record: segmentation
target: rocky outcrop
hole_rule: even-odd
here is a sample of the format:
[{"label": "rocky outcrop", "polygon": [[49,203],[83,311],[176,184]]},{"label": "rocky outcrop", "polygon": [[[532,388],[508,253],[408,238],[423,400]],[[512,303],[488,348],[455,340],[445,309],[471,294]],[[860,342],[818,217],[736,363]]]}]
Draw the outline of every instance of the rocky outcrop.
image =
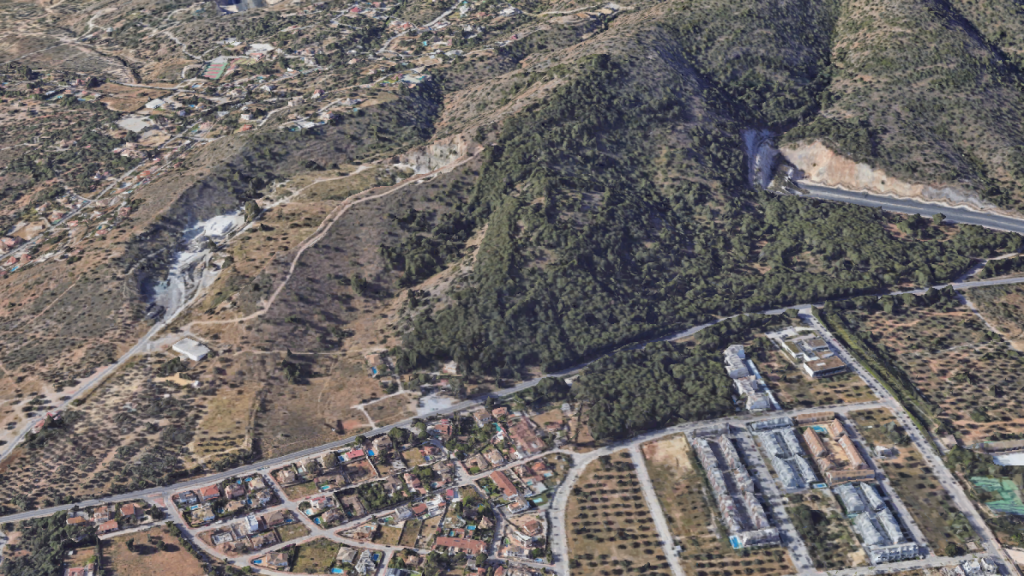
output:
[{"label": "rocky outcrop", "polygon": [[748,159],[748,182],[753,186],[767,189],[771,183],[775,161],[779,152],[773,147],[773,133],[767,130],[761,130],[747,129],[742,132]]},{"label": "rocky outcrop", "polygon": [[836,154],[821,142],[817,141],[783,146],[779,150],[783,157],[803,174],[798,177],[813,183],[844,188],[853,191],[862,191],[947,205],[999,213],[1006,213],[994,205],[978,198],[972,192],[956,186],[936,186],[909,183],[887,176],[884,171]]},{"label": "rocky outcrop", "polygon": [[439,140],[426,146],[412,149],[405,153],[397,156],[394,163],[400,167],[407,168],[418,174],[425,174],[446,166],[469,152],[473,144],[470,138],[461,134]]}]

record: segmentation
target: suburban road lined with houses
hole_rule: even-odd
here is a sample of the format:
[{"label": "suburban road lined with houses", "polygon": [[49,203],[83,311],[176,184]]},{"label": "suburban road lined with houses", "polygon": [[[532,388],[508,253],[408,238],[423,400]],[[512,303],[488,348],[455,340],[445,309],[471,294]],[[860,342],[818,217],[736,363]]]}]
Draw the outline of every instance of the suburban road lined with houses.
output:
[{"label": "suburban road lined with houses", "polygon": [[[1,517],[0,522],[11,522],[50,515],[57,512],[69,510],[75,507],[86,507],[158,496],[169,490],[176,492],[220,481],[229,477],[262,471],[289,463],[329,450],[333,450],[353,442],[357,436],[353,435],[333,442],[229,470],[193,479],[168,486],[151,488],[127,493],[40,509],[21,512]],[[466,400],[418,417],[423,418],[448,415],[482,404],[488,397],[500,398],[512,395],[535,386],[544,377],[563,378],[576,375],[598,358],[579,365],[522,382],[515,386]],[[728,316],[678,332],[653,338],[644,342],[626,345],[609,352],[605,356],[624,350],[640,349],[652,343],[677,340],[691,336],[706,328],[737,316]],[[987,286],[1024,283],[1024,277],[953,283],[934,286],[937,290],[949,286],[959,290]],[[385,434],[393,428],[411,426],[413,419],[408,419],[359,434],[367,437]],[[792,309],[799,310],[821,305],[821,303],[793,305],[760,312],[769,315],[778,315]],[[896,295],[906,293],[923,294],[929,289],[917,289],[889,293]],[[700,421],[693,425],[706,425],[709,421]]]},{"label": "suburban road lined with houses", "polygon": [[887,196],[865,192],[856,192],[837,187],[815,184],[808,181],[798,181],[799,189],[807,192],[806,196],[820,199],[878,208],[888,211],[909,214],[918,214],[925,217],[931,217],[940,213],[952,222],[976,225],[997,230],[1024,234],[1024,219],[959,207],[953,207],[941,204]]},{"label": "suburban road lined with houses", "polygon": [[[742,426],[750,422],[765,418],[765,414],[748,414],[712,420],[689,422],[650,432],[582,454],[574,454],[574,463],[562,485],[551,502],[551,531],[549,538],[555,562],[553,568],[557,575],[569,575],[568,540],[566,510],[572,487],[589,464],[601,457],[628,448],[639,467],[644,467],[643,456],[638,447],[646,442],[720,423]],[[323,446],[206,478],[202,480],[127,494],[114,499],[95,500],[79,503],[83,508],[109,501],[161,496],[166,501],[173,492],[221,480],[230,475],[266,470],[269,466],[280,464],[322,451],[330,446]],[[774,412],[773,416],[795,416],[825,411],[847,414],[853,411],[877,408],[889,408],[898,416],[905,416],[902,407],[878,384],[866,378],[881,400]],[[649,502],[664,549],[674,575],[683,576],[682,567],[674,553],[665,518],[652,489],[643,489],[644,496]],[[927,558],[887,564],[885,570],[908,570],[951,565],[967,558],[944,558],[929,554]],[[987,551],[1000,561],[1006,562],[1005,554],[982,522],[978,535]],[[912,426],[907,431],[931,465],[934,453]],[[957,505],[974,524],[978,512],[970,501],[959,497],[953,496]],[[835,348],[862,377],[866,373],[827,332],[820,328]],[[3,522],[47,514],[72,507],[67,505],[59,507],[0,518]],[[866,576],[875,573],[876,566],[838,571],[840,576]],[[827,576],[813,568],[808,559],[799,565],[799,573],[803,576]],[[939,462],[937,468],[946,473],[939,476],[948,491],[958,491],[959,485],[950,485],[946,479],[949,473]],[[501,392],[506,395],[533,385],[538,380],[532,380]],[[789,549],[804,550],[803,542],[797,537],[788,542]],[[468,401],[444,410],[448,412],[475,405],[478,401]],[[406,423],[400,423],[379,429],[384,431]],[[808,308],[804,306],[801,315],[806,321]],[[345,541],[341,536],[331,540]],[[200,546],[207,552],[212,552],[205,546]],[[698,331],[699,327],[685,333]],[[176,515],[177,522],[184,522]]]}]

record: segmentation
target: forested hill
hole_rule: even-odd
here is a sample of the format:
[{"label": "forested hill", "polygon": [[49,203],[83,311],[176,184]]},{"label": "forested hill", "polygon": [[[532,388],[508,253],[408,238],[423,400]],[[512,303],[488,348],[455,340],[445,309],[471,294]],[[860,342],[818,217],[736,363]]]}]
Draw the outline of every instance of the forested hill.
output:
[{"label": "forested hill", "polygon": [[[881,130],[831,115],[839,89],[851,80],[837,68],[836,51],[843,35],[857,32],[849,20],[857,2],[781,0],[741,3],[712,0],[701,2],[670,1],[644,5],[610,23],[605,31],[568,48],[550,49],[546,59],[525,69],[531,82],[557,86],[477,135],[490,145],[472,192],[457,208],[459,226],[444,226],[411,242],[384,247],[390,253],[430,254],[439,267],[458,259],[460,251],[450,249],[467,230],[487,230],[467,283],[457,284],[445,298],[415,309],[396,354],[403,369],[425,367],[444,359],[455,359],[467,373],[514,376],[529,366],[549,370],[573,364],[619,345],[721,315],[952,279],[967,267],[971,258],[1019,248],[1020,238],[968,227],[953,227],[862,208],[770,195],[749,188],[741,131],[755,126],[782,132],[798,127],[806,137],[842,125],[869,136]],[[924,166],[917,151],[898,158]],[[909,7],[929,4],[907,0],[887,4]],[[876,144],[869,140],[863,154],[871,154]],[[904,146],[893,136],[884,146]]]}]

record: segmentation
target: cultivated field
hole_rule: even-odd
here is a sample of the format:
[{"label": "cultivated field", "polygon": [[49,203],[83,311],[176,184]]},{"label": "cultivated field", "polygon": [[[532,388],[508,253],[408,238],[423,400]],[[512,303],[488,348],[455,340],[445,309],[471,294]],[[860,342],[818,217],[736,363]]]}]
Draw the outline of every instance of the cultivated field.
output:
[{"label": "cultivated field", "polygon": [[0,483],[0,507],[47,506],[63,501],[80,500],[94,495],[123,492],[151,485],[164,485],[185,472],[185,464],[180,456],[195,434],[192,419],[201,416],[204,410],[198,390],[166,382],[155,382],[163,355],[153,355],[141,358],[120,371],[95,390],[77,407],[65,411],[59,421],[33,438],[6,460]]},{"label": "cultivated field", "polygon": [[[963,514],[952,505],[951,498],[935,476],[927,467],[920,453],[914,445],[896,446],[899,454],[896,458],[874,459],[886,474],[900,499],[904,502],[928,541],[928,545],[936,554],[947,555],[947,547],[951,544],[963,550],[966,541],[973,539],[973,535]],[[892,445],[890,436],[886,432],[886,426],[896,421],[891,413],[884,409],[850,412],[851,418],[869,445]]]},{"label": "cultivated field", "polygon": [[872,332],[875,346],[886,350],[907,375],[929,404],[934,405],[933,416],[934,424],[960,435],[965,444],[1024,433],[1024,360],[1001,338],[987,329],[979,318],[962,306],[946,312],[937,307],[913,307],[896,315],[880,311],[870,312],[855,310],[842,313],[853,326]]},{"label": "cultivated field", "polygon": [[570,562],[590,574],[610,574],[618,566],[635,570],[649,564],[653,571],[646,573],[654,575],[668,575],[670,571],[650,514],[643,500],[632,460],[627,452],[623,451],[595,461],[588,466],[575,485],[567,507],[567,518],[574,519],[569,532],[569,550]]},{"label": "cultivated field", "polygon": [[749,569],[749,574],[773,575],[790,574],[794,569],[787,551],[779,548],[752,550],[745,555],[730,546],[717,520],[717,511],[710,502],[701,473],[690,455],[690,447],[685,437],[680,435],[644,445],[643,450],[650,476],[676,542],[682,546],[681,560],[687,575],[714,576],[725,576]]}]

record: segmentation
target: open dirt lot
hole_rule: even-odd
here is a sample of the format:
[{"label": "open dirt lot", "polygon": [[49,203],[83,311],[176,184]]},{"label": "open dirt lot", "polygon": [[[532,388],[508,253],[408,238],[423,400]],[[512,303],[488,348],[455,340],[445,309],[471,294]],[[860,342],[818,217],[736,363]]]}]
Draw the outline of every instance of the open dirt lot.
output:
[{"label": "open dirt lot", "polygon": [[382,526],[379,531],[378,536],[374,539],[374,543],[385,545],[394,546],[398,545],[403,533],[403,529],[391,526]]},{"label": "open dirt lot", "polygon": [[108,83],[101,86],[96,90],[108,95],[99,100],[112,110],[127,113],[134,112],[140,109],[148,102],[156,98],[161,98],[167,95],[168,91],[146,88],[131,87]]},{"label": "open dirt lot", "polygon": [[419,537],[421,527],[423,526],[423,521],[416,519],[412,519],[405,522],[402,531],[399,541],[399,545],[406,547],[414,547]]},{"label": "open dirt lot", "polygon": [[327,572],[333,563],[341,544],[325,539],[318,539],[299,547],[297,556],[292,568],[295,573],[312,573],[319,574]]},{"label": "open dirt lot", "polygon": [[295,539],[303,537],[309,534],[310,530],[306,526],[300,522],[295,523],[279,527],[276,529],[281,542],[286,542]]},{"label": "open dirt lot", "polygon": [[[196,559],[179,544],[178,540],[170,535],[163,526],[145,531],[122,536],[105,541],[103,549],[104,563],[103,568],[112,576],[166,576],[170,574],[177,576],[201,576],[205,573]],[[149,541],[150,537],[162,540],[166,543],[165,551],[161,551]],[[129,551],[126,544],[128,539],[134,539],[136,552]]]},{"label": "open dirt lot", "polygon": [[414,400],[411,393],[393,396],[365,405],[365,408],[370,417],[377,426],[382,426],[410,418],[416,415],[414,408]]}]

